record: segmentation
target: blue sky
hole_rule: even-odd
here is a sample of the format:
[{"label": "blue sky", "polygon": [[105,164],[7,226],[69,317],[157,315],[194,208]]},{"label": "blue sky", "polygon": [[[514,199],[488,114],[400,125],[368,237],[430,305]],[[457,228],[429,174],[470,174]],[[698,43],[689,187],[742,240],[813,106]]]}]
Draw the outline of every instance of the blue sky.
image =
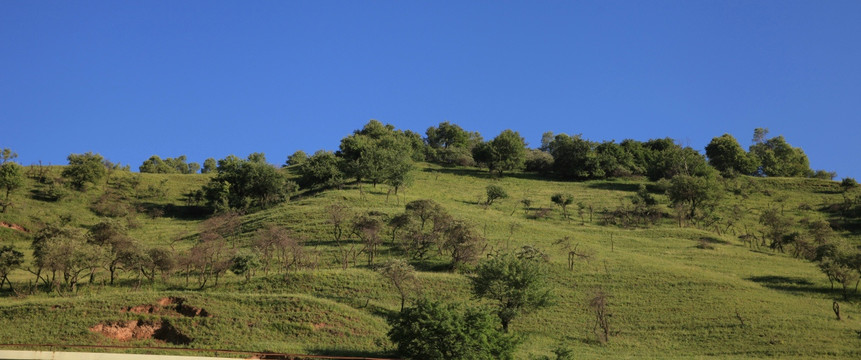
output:
[{"label": "blue sky", "polygon": [[19,162],[64,164],[67,154],[94,151],[135,168],[153,153],[168,158],[185,154],[193,161],[265,151],[269,162],[280,164],[295,150],[336,149],[340,139],[372,119],[419,132],[446,120],[480,132],[487,140],[507,128],[517,130],[535,147],[544,131],[579,133],[590,140],[674,138],[701,151],[711,138],[730,132],[747,148],[755,127],[765,127],[805,150],[814,169],[835,170],[839,176],[861,177],[861,22],[861,2],[853,1],[283,1],[0,1],[0,146],[19,152]]}]

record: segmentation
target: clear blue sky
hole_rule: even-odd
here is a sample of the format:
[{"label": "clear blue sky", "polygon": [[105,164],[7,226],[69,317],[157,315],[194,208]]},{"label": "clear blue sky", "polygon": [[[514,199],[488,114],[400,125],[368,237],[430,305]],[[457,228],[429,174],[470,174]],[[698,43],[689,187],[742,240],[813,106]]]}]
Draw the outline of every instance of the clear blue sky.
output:
[{"label": "clear blue sky", "polygon": [[65,164],[67,154],[93,151],[135,168],[152,154],[170,157],[186,154],[192,161],[265,151],[269,161],[280,165],[294,150],[336,149],[340,139],[372,119],[419,132],[446,119],[490,138],[507,128],[517,130],[535,147],[544,131],[579,133],[591,140],[647,139],[670,136],[701,151],[711,138],[730,132],[747,148],[755,127],[766,127],[807,152],[813,168],[861,178],[861,1],[303,1],[0,1],[0,145],[19,152],[19,162]]}]

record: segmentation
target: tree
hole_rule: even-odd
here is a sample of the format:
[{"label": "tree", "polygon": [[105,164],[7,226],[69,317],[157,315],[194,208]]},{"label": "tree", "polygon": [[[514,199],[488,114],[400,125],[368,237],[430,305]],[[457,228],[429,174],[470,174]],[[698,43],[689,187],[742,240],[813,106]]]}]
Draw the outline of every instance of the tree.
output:
[{"label": "tree", "polygon": [[476,297],[489,299],[493,302],[504,331],[508,332],[510,322],[519,315],[549,305],[551,297],[550,290],[546,282],[546,270],[542,261],[537,258],[518,257],[512,254],[504,254],[491,257],[478,265],[471,280],[473,293]]},{"label": "tree", "polygon": [[854,178],[850,177],[847,177],[842,179],[840,185],[844,192],[846,192],[856,187],[858,187],[858,183]]},{"label": "tree", "polygon": [[299,175],[298,184],[304,188],[323,188],[339,186],[343,183],[342,160],[336,156],[331,152],[320,150],[315,153],[293,171]]},{"label": "tree", "polygon": [[217,163],[215,159],[213,158],[208,158],[204,161],[203,165],[203,169],[202,167],[201,173],[211,173],[216,171],[217,167]]},{"label": "tree", "polygon": [[230,271],[237,275],[244,275],[246,279],[248,283],[254,274],[254,270],[261,266],[260,261],[257,255],[253,253],[241,253],[234,256],[231,261]]},{"label": "tree", "polygon": [[475,147],[473,151],[473,156],[477,162],[483,163],[492,172],[496,172],[498,176],[502,176],[505,171],[517,170],[523,168],[526,157],[526,146],[525,142],[518,132],[510,130],[505,130],[488,143],[484,143]]},{"label": "tree", "polygon": [[8,275],[14,270],[19,268],[23,262],[24,254],[16,250],[11,246],[7,245],[0,247],[0,290],[6,282],[7,284],[8,282],[10,290],[14,291],[14,289],[11,280],[8,279]]},{"label": "tree", "polygon": [[[759,166],[757,174],[764,176],[803,177],[811,176],[813,173],[809,166],[809,161],[806,155],[801,148],[796,148],[787,143],[783,136],[763,140],[767,130],[763,133],[757,133],[755,130],[755,144],[750,147],[750,151],[756,159]],[[763,129],[757,129],[758,132]]]},{"label": "tree", "polygon": [[694,218],[698,209],[713,207],[720,194],[719,189],[719,185],[712,177],[696,177],[688,175],[676,175],[670,182],[670,186],[667,193],[671,202],[675,205],[686,204],[689,209],[689,217]]},{"label": "tree", "polygon": [[752,174],[756,169],[757,165],[754,158],[745,151],[734,137],[728,134],[723,135],[712,139],[705,149],[709,164],[719,171],[725,176],[729,176],[737,174]]},{"label": "tree", "polygon": [[114,284],[117,272],[135,263],[135,258],[141,256],[141,251],[139,246],[133,239],[128,236],[126,227],[121,223],[111,219],[105,219],[93,226],[88,233],[88,243],[102,247],[105,255],[104,266],[109,271],[110,279],[110,285]]},{"label": "tree", "polygon": [[[4,191],[5,195],[3,201],[0,201],[0,213],[5,213],[8,206],[12,205],[11,198],[12,193],[23,185],[24,181],[23,173],[20,165],[14,162],[8,161],[4,159],[0,167],[0,191]],[[4,152],[9,151],[8,149],[4,149]]]},{"label": "tree", "polygon": [[468,146],[470,138],[470,134],[459,126],[446,121],[439,124],[438,127],[429,127],[426,132],[427,143],[430,147],[435,148],[464,147]]},{"label": "tree", "polygon": [[558,206],[562,208],[563,212],[563,216],[567,219],[570,217],[567,211],[567,206],[573,203],[574,199],[573,195],[569,194],[558,193],[551,196],[551,201]]},{"label": "tree", "polygon": [[398,353],[406,359],[438,360],[459,359],[512,359],[517,343],[515,337],[503,333],[496,328],[491,314],[480,308],[469,308],[464,310],[460,306],[421,299],[413,306],[407,308],[388,320],[391,328],[387,335],[397,347]]},{"label": "tree", "polygon": [[373,119],[362,130],[357,130],[351,135],[342,140],[337,156],[343,159],[347,175],[356,178],[360,184],[363,180],[368,180],[374,184],[385,183],[397,188],[405,184],[406,174],[413,169],[413,143],[410,137],[402,131],[395,131],[392,125],[384,125]]},{"label": "tree", "polygon": [[401,298],[401,304],[400,311],[404,311],[405,302],[408,294],[415,285],[415,269],[404,260],[402,259],[393,259],[385,263],[379,270],[380,274],[394,286],[398,292]]},{"label": "tree", "polygon": [[486,191],[487,199],[485,203],[486,206],[490,206],[496,200],[508,198],[508,195],[504,188],[498,185],[492,184],[486,187]]},{"label": "tree", "polygon": [[263,153],[253,153],[245,161],[232,155],[219,161],[216,175],[202,188],[209,207],[216,211],[223,211],[225,206],[229,209],[266,208],[286,200],[297,188],[295,183],[288,180],[285,174],[266,162]]},{"label": "tree", "polygon": [[[81,274],[88,270],[92,273],[99,267],[105,254],[102,248],[96,245],[88,243],[84,234],[76,229],[61,229],[48,237],[44,238],[44,242],[39,245],[37,261],[40,265],[51,271],[53,275],[62,274],[62,280],[72,293],[76,292]],[[59,283],[59,279],[53,276],[49,284],[53,285]]]},{"label": "tree", "polygon": [[82,191],[86,189],[87,184],[95,184],[99,181],[106,175],[107,171],[103,163],[104,159],[101,155],[88,152],[84,154],[71,154],[67,157],[69,164],[62,172],[62,176],[68,179],[71,186],[76,189]]},{"label": "tree", "polygon": [[457,269],[464,264],[474,264],[485,249],[487,244],[486,240],[476,232],[472,226],[465,222],[457,220],[446,221],[443,233],[444,239],[442,243],[441,248],[449,254],[451,258],[451,265],[452,269]]},{"label": "tree", "polygon": [[285,166],[298,166],[303,164],[310,158],[303,150],[299,150],[288,156]]},{"label": "tree", "polygon": [[377,248],[382,241],[380,234],[382,233],[383,224],[378,218],[365,214],[366,215],[361,215],[353,219],[352,230],[355,235],[360,238],[360,239],[364,245],[362,251],[366,253],[368,257],[368,265],[369,267],[373,266],[373,262],[377,252]]}]

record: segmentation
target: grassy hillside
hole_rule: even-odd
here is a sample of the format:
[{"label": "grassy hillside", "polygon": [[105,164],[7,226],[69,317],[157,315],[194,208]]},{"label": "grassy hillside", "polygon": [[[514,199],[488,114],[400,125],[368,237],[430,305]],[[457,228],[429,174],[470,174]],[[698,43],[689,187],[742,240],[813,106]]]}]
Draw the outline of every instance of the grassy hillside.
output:
[{"label": "grassy hillside", "polygon": [[[390,354],[385,316],[399,309],[400,297],[361,257],[347,270],[340,269],[325,207],[335,203],[346,204],[353,213],[372,211],[393,215],[402,213],[407,200],[434,199],[455,217],[472,223],[488,240],[487,252],[515,250],[525,245],[534,245],[549,254],[554,305],[515,319],[511,329],[523,337],[519,358],[547,355],[561,343],[583,357],[688,357],[705,354],[726,357],[860,357],[861,307],[856,299],[845,301],[813,263],[762,247],[753,248],[737,238],[744,232],[760,231],[759,213],[772,206],[796,221],[828,218],[823,208],[844,198],[837,183],[817,179],[745,178],[729,182],[717,214],[723,219],[703,230],[695,226],[679,227],[667,205],[660,206],[667,215],[654,226],[629,228],[601,224],[601,214],[629,201],[643,182],[663,205],[668,199],[646,180],[555,182],[516,172],[499,180],[472,168],[446,168],[425,164],[415,171],[413,184],[396,196],[383,186],[364,185],[362,193],[353,185],[337,190],[302,193],[286,204],[242,216],[240,230],[234,239],[239,247],[247,247],[256,230],[270,224],[282,225],[304,240],[304,248],[317,265],[283,275],[257,276],[246,284],[244,278],[229,274],[216,286],[187,286],[181,276],[135,288],[132,274],[124,274],[119,286],[104,285],[104,271],[75,295],[37,292],[19,298],[4,289],[0,301],[0,338],[7,343],[121,344],[89,329],[97,325],[120,321],[166,322],[190,340],[187,347],[335,354]],[[208,175],[167,175],[116,173],[109,182],[84,193],[71,191],[59,202],[40,200],[44,186],[30,180],[1,221],[22,226],[29,232],[0,227],[0,244],[12,244],[29,256],[31,234],[45,224],[62,221],[84,229],[100,221],[92,206],[129,176],[138,184],[124,193],[129,204],[130,235],[150,246],[172,246],[176,252],[193,246],[205,218],[195,206],[187,204],[182,195],[205,184]],[[467,275],[436,269],[440,259],[417,263],[421,293],[425,296],[472,303]],[[609,294],[612,336],[607,344],[598,343],[593,332],[594,317],[586,303],[598,288]],[[150,315],[123,310],[173,297],[212,315],[192,317],[162,309]],[[553,242],[567,236],[579,250],[592,256],[568,269],[568,252]],[[574,194],[571,220],[565,219],[549,198],[559,192]],[[481,205],[486,185],[500,184],[511,196],[488,207]],[[34,275],[19,269],[11,275],[17,287],[34,280]],[[386,243],[376,264],[399,254]],[[831,309],[833,301],[840,301],[843,320],[837,321]],[[165,344],[161,339],[123,341],[132,344]],[[587,209],[579,216],[577,202],[594,209],[592,220]],[[858,235],[844,230],[838,234],[857,243]],[[541,207],[553,209],[545,218],[534,218]],[[731,227],[725,222],[736,213],[738,219]],[[520,199],[534,200],[525,210]]]}]

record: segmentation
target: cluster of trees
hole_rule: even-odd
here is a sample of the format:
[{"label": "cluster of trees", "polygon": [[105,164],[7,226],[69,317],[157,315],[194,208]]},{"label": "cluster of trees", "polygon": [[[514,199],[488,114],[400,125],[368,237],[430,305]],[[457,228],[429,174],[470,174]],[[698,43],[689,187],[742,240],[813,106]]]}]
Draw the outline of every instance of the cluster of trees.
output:
[{"label": "cluster of trees", "polygon": [[[375,212],[357,214],[342,204],[333,204],[326,208],[328,221],[332,228],[332,237],[337,247],[338,260],[345,269],[361,254],[367,255],[368,266],[374,266],[374,260],[380,246],[388,239],[390,247],[413,261],[424,261],[434,256],[447,259],[452,269],[475,263],[486,248],[487,242],[475,229],[471,224],[453,217],[439,204],[431,200],[416,200],[406,204],[404,213],[393,216]],[[347,240],[350,236],[357,241]]]},{"label": "cluster of trees", "polygon": [[204,198],[208,207],[217,212],[232,210],[246,210],[256,208],[265,208],[289,199],[290,194],[294,193],[298,187],[296,183],[288,179],[285,173],[267,163],[263,153],[254,153],[244,159],[231,155],[218,161],[214,177],[200,190],[202,195],[198,196]]},{"label": "cluster of trees", "polygon": [[[787,143],[783,136],[767,138],[768,129],[758,128],[754,130],[753,143],[746,153],[733,136],[726,134],[713,139],[706,147],[706,154],[709,159],[709,164],[726,176],[745,175],[795,177],[810,177],[816,174],[809,168],[809,161],[802,149],[794,147]],[[833,175],[820,170],[820,177],[827,175],[833,178]]]},{"label": "cluster of trees", "polygon": [[397,346],[399,354],[409,359],[512,359],[520,338],[509,332],[509,323],[518,316],[549,305],[552,297],[547,281],[546,257],[539,251],[527,246],[517,253],[495,254],[478,264],[470,278],[474,298],[488,300],[488,307],[476,306],[465,306],[420,298],[412,306],[405,308],[388,320],[391,327],[388,335]]},{"label": "cluster of trees", "polygon": [[355,179],[358,183],[369,182],[375,186],[386,183],[395,194],[411,182],[410,172],[414,167],[414,161],[422,160],[424,143],[420,135],[410,131],[397,130],[391,125],[385,125],[373,119],[367,125],[342,139],[338,152],[319,151],[309,157],[301,150],[288,157],[287,168],[299,176],[298,183],[305,188],[340,186],[348,178]]},{"label": "cluster of trees", "polygon": [[140,173],[183,174],[190,174],[197,173],[201,168],[200,164],[196,162],[188,163],[186,155],[182,155],[176,158],[166,158],[162,160],[158,155],[152,155],[149,159],[145,160],[139,168]]}]

